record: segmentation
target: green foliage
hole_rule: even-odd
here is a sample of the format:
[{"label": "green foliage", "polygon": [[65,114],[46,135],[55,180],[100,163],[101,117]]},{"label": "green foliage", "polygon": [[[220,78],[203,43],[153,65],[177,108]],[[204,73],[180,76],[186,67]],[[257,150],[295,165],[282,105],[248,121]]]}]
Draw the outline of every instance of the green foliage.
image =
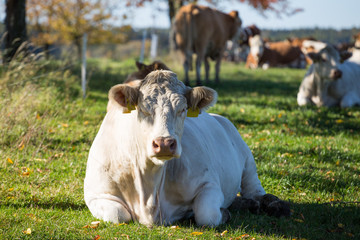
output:
[{"label": "green foliage", "polygon": [[[232,218],[229,223],[215,228],[197,227],[192,220],[174,223],[174,227],[156,226],[150,229],[137,223],[115,224],[101,222],[97,228],[89,227],[94,219],[83,201],[83,185],[88,151],[106,112],[107,92],[112,85],[122,82],[135,68],[134,60],[119,62],[104,60],[90,59],[88,63],[90,80],[88,85],[89,91],[86,100],[80,100],[80,68],[61,62],[28,61],[14,63],[6,69],[0,69],[0,144],[0,239],[95,239],[99,236],[103,239],[230,239],[312,239],[360,239],[359,215],[360,183],[360,135],[360,108],[345,109],[333,108],[297,107],[296,94],[305,70],[282,69],[248,70],[242,65],[227,63],[222,64],[221,85],[209,84],[220,93],[218,102],[210,111],[224,115],[232,121],[252,151],[257,163],[259,176],[266,191],[291,202],[292,217],[278,219],[261,214],[256,216],[248,212],[232,212]],[[168,60],[166,64],[183,78],[183,73],[180,65]],[[31,234],[24,233],[30,228]],[[193,235],[198,231],[202,235]],[[193,71],[191,77],[195,78]]]}]

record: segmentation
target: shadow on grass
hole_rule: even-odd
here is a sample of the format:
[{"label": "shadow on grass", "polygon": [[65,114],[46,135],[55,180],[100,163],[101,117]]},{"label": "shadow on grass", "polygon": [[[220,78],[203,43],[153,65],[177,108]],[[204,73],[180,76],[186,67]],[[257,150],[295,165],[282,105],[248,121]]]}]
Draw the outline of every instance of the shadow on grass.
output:
[{"label": "shadow on grass", "polygon": [[[292,216],[286,218],[284,217],[279,218],[267,216],[266,214],[262,213],[258,215],[252,214],[248,210],[236,211],[231,211],[232,217],[228,223],[217,227],[216,230],[219,234],[226,230],[230,232],[239,232],[239,237],[245,233],[251,235],[252,232],[267,237],[280,237],[290,239],[325,239],[329,240],[348,239],[360,239],[360,226],[358,223],[360,220],[360,210],[356,203],[338,204],[333,205],[327,204],[318,204],[314,203],[302,204],[291,203]],[[191,227],[195,225],[194,219],[190,219],[179,222],[179,227]]]},{"label": "shadow on grass", "polygon": [[51,209],[72,210],[87,210],[87,206],[86,206],[85,202],[81,202],[75,203],[71,200],[67,200],[65,199],[61,200],[57,199],[58,200],[53,200],[37,202],[19,203],[6,203],[2,205],[5,206],[16,208],[32,208]]}]

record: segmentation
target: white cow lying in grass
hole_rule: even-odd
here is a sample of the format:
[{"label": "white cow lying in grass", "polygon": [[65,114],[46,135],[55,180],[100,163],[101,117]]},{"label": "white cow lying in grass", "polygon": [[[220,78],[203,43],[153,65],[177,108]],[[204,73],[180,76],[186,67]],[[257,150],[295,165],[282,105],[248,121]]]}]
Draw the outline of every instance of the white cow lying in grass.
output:
[{"label": "white cow lying in grass", "polygon": [[360,104],[360,65],[349,61],[345,61],[341,63],[340,55],[334,47],[326,44],[325,47],[318,52],[312,52],[307,54],[314,62],[308,70],[300,86],[297,97],[297,101],[300,106],[308,104],[314,104],[318,106],[334,106],[349,107]]},{"label": "white cow lying in grass", "polygon": [[[215,104],[218,94],[212,89],[205,87],[190,88],[185,86],[171,71],[159,70],[151,73],[142,81],[134,81],[129,84],[118,84],[110,89],[108,111],[90,150],[87,167],[84,190],[86,203],[93,215],[105,221],[120,222],[138,221],[144,225],[163,224],[167,225],[177,220],[194,216],[198,225],[216,226],[226,222],[230,216],[227,209],[236,199],[235,204],[248,203],[257,210],[261,208],[271,215],[279,216],[291,214],[287,203],[270,194],[265,194],[257,175],[255,162],[250,150],[230,121],[221,116],[207,113],[203,110]],[[242,201],[235,197],[239,191],[243,197],[250,200]],[[197,118],[198,111],[202,112]]]}]

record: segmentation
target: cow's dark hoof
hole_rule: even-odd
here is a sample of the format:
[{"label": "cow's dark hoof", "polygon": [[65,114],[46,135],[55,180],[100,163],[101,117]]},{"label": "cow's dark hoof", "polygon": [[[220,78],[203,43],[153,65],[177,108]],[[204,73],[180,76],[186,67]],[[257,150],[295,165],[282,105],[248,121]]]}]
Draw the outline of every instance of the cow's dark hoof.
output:
[{"label": "cow's dark hoof", "polygon": [[226,223],[231,219],[231,215],[229,210],[224,208],[221,208],[220,210],[222,214],[222,219],[220,224],[222,224]]},{"label": "cow's dark hoof", "polygon": [[291,215],[290,209],[290,205],[288,202],[281,200],[277,197],[271,194],[266,194],[261,198],[260,203],[261,210],[268,214],[270,216],[280,217],[283,216],[287,217]]},{"label": "cow's dark hoof", "polygon": [[240,197],[236,197],[230,207],[230,209],[237,210],[248,210],[252,213],[255,214],[259,214],[260,208],[260,202],[252,199],[248,199]]}]

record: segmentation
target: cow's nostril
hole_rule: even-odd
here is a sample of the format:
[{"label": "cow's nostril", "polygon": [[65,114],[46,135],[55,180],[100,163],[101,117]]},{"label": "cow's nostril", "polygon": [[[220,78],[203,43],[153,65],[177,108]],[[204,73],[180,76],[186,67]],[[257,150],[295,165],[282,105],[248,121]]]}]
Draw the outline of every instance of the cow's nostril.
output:
[{"label": "cow's nostril", "polygon": [[173,139],[172,141],[171,139],[170,146],[170,150],[172,151],[176,150],[177,143],[175,139]]},{"label": "cow's nostril", "polygon": [[160,144],[158,143],[154,140],[152,143],[153,149],[155,150],[160,148]]}]

